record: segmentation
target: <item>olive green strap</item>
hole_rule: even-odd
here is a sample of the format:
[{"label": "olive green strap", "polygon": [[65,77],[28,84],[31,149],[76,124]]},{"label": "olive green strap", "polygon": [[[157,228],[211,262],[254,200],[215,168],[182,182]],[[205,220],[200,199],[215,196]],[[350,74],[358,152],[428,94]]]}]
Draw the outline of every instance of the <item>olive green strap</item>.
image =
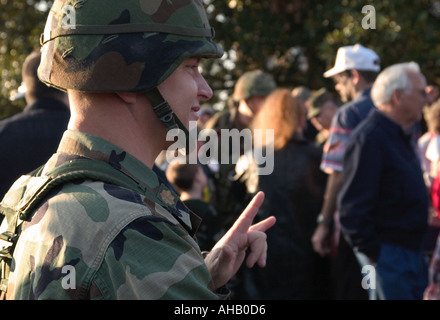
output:
[{"label": "olive green strap", "polygon": [[149,100],[153,107],[153,109],[158,118],[163,122],[168,130],[175,129],[179,129],[184,131],[188,138],[189,133],[188,130],[182,123],[174,113],[168,103],[163,97],[157,88],[157,87],[145,92],[145,94]]}]

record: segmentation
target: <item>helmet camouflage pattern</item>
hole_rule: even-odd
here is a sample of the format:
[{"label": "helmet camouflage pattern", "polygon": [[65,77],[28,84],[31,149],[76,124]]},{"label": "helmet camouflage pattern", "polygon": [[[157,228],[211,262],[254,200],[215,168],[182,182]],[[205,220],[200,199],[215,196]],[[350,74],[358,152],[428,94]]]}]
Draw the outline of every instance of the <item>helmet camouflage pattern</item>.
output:
[{"label": "helmet camouflage pattern", "polygon": [[238,79],[234,89],[233,98],[234,101],[239,101],[243,99],[247,99],[252,96],[266,96],[272,92],[276,88],[276,84],[272,76],[260,70],[253,70],[245,73]]},{"label": "helmet camouflage pattern", "polygon": [[41,39],[42,49],[42,60],[38,72],[40,79],[49,85],[64,89],[73,89],[81,91],[107,92],[112,91],[148,91],[161,83],[177,68],[182,61],[192,56],[219,58],[223,53],[222,49],[212,41],[214,31],[210,26],[201,0],[55,0],[48,17],[45,29]]}]

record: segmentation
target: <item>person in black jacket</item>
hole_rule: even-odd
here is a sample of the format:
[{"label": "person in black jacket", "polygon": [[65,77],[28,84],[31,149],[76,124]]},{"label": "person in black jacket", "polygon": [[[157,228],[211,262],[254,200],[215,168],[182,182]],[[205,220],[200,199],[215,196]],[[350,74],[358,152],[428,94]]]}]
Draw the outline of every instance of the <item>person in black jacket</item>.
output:
[{"label": "person in black jacket", "polygon": [[[327,175],[319,169],[323,149],[304,137],[302,131],[305,116],[300,105],[287,89],[279,88],[268,96],[260,112],[253,120],[251,127],[253,132],[259,129],[266,130],[273,130],[273,147],[263,142],[263,150],[273,150],[273,172],[269,174],[260,174],[251,168],[256,168],[255,162],[248,170],[247,186],[250,193],[264,191],[266,196],[257,216],[262,219],[273,214],[277,219],[277,224],[267,232],[268,251],[266,268],[246,271],[242,278],[246,299],[330,299],[330,257],[321,257],[313,249],[310,239],[316,227],[316,220],[323,201]],[[271,156],[266,154],[268,160]]]},{"label": "person in black jacket", "polygon": [[40,63],[41,55],[39,51],[34,51],[26,58],[22,68],[22,79],[25,86],[25,97],[27,105],[22,112],[0,120],[0,198],[2,198],[15,180],[22,175],[35,169],[44,163],[56,150],[63,133],[66,129],[70,116],[67,93],[46,85],[38,79],[37,70]]}]

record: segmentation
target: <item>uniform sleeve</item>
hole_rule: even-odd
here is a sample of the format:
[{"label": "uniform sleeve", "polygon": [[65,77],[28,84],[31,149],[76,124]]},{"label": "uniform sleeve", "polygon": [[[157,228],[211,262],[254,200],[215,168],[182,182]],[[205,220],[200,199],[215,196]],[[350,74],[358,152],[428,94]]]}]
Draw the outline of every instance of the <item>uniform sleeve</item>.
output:
[{"label": "uniform sleeve", "polygon": [[93,284],[96,288],[96,299],[146,299],[150,300],[161,299],[217,299],[216,295],[207,288],[211,279],[200,250],[192,237],[183,229],[166,221],[153,217],[142,217],[129,224],[112,242],[105,255],[104,261],[94,278]]},{"label": "uniform sleeve", "polygon": [[343,235],[351,245],[368,256],[371,260],[376,261],[380,250],[380,244],[375,232],[375,227],[373,218],[373,214],[377,201],[380,184],[380,176],[382,169],[382,162],[380,150],[378,144],[370,134],[361,134],[347,146],[343,162],[344,167],[343,176],[343,185],[338,198],[341,228]]}]

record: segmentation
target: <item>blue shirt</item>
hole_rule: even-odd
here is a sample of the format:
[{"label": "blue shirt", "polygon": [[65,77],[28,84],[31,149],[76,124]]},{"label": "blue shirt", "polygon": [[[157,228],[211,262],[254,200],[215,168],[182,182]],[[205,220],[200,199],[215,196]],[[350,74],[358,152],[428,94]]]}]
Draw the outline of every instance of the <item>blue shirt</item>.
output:
[{"label": "blue shirt", "polygon": [[342,171],[343,155],[347,145],[349,137],[353,130],[361,121],[365,119],[368,114],[374,107],[374,105],[370,97],[371,87],[361,92],[356,98],[340,107],[333,118],[330,130],[330,134],[324,146],[324,151],[321,164],[321,170],[329,173],[334,170],[337,171]]},{"label": "blue shirt", "polygon": [[342,231],[347,240],[375,262],[379,254],[381,242],[401,246],[413,250],[420,250],[428,219],[428,197],[422,174],[420,162],[412,143],[411,134],[406,134],[401,127],[375,108],[352,134],[346,149],[343,161],[343,186],[339,196],[340,219]]}]

